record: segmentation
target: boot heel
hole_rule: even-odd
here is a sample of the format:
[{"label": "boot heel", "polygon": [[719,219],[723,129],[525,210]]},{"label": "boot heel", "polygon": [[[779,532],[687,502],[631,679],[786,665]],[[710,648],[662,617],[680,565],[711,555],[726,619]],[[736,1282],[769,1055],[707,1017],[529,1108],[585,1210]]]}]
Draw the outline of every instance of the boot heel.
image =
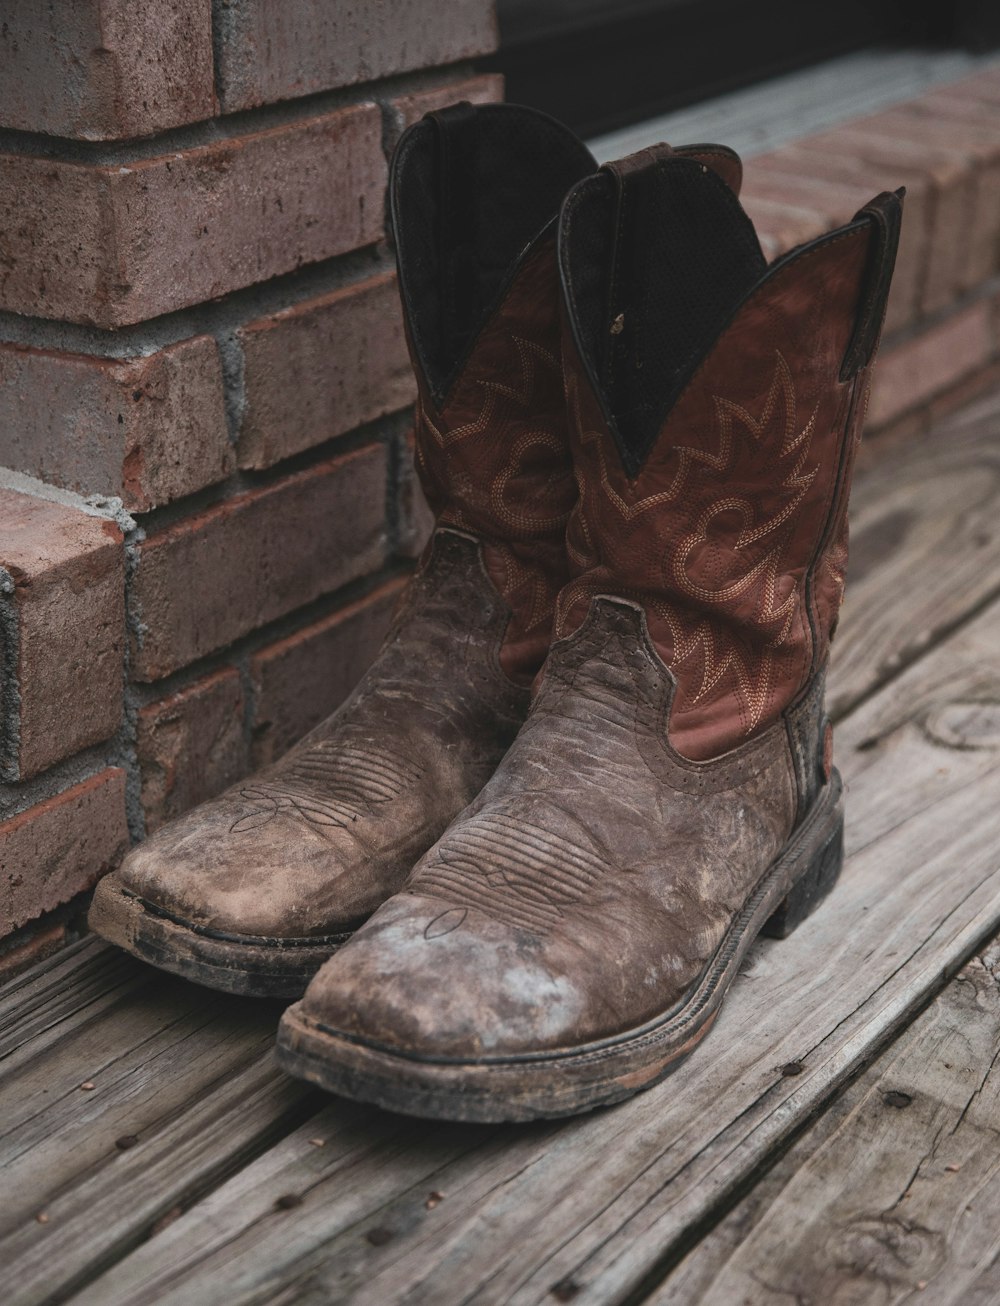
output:
[{"label": "boot heel", "polygon": [[806,919],[835,886],[843,864],[843,810],[837,810],[834,822],[820,845],[815,849],[811,863],[798,879],[763,927],[761,933],[766,937],[785,938]]}]

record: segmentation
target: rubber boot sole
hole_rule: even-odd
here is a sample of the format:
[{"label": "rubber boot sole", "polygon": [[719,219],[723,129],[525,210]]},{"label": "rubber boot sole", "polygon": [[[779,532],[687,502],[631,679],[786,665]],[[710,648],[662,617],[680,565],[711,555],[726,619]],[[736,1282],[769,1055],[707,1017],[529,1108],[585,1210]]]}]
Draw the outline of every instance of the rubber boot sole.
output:
[{"label": "rubber boot sole", "polygon": [[300,998],[318,969],[350,936],[350,932],[319,937],[285,939],[229,934],[186,922],[164,912],[127,890],[113,873],[98,883],[88,917],[89,928],[104,938],[158,968],[213,989],[242,996]]},{"label": "rubber boot sole", "polygon": [[278,1034],[278,1061],[287,1072],[338,1095],[418,1117],[473,1122],[523,1121],[576,1114],[621,1101],[667,1077],[695,1050],[709,1030],[750,946],[759,934],[785,938],[822,900],[835,885],[843,862],[843,789],[837,771],[783,851],[756,886],[697,983],[681,1004],[629,1031],[577,1047],[463,1061],[411,1055],[346,1036],[309,1018],[297,1003],[283,1015]]}]

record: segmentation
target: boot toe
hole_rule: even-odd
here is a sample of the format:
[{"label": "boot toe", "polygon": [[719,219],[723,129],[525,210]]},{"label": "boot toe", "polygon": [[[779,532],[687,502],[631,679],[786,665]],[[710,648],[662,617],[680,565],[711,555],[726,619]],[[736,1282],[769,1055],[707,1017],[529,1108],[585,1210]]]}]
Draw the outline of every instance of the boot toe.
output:
[{"label": "boot toe", "polygon": [[600,1058],[585,1055],[594,1009],[579,971],[546,963],[543,941],[520,929],[504,925],[477,910],[406,890],[386,904],[312,979],[302,1000],[285,1011],[278,1031],[278,1061],[284,1070],[340,1096],[426,1119],[495,1122],[566,1114],[576,1109],[590,1066],[600,1075]]},{"label": "boot toe", "polygon": [[571,1043],[584,1015],[584,1000],[574,981],[553,972],[543,959],[541,940],[504,926],[476,911],[405,891],[386,903],[336,956],[327,962],[312,981],[302,1002],[303,1015],[329,1032],[401,1054],[430,1059],[472,1060],[508,1056]]},{"label": "boot toe", "polygon": [[369,878],[361,850],[340,846],[309,827],[292,835],[280,826],[246,831],[238,829],[241,807],[226,795],[161,828],[128,854],[116,876],[121,888],[155,910],[184,924],[240,937],[281,938],[310,937],[352,927],[372,909],[365,890]]}]

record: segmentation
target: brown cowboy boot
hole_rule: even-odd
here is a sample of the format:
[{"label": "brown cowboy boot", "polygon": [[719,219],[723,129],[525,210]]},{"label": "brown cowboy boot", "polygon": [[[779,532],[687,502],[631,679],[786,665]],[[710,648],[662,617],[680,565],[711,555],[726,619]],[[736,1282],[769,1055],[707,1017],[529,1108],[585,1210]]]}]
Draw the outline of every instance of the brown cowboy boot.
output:
[{"label": "brown cowboy boot", "polygon": [[558,250],[565,305],[564,368],[580,499],[568,532],[575,577],[560,595],[554,643],[529,718],[489,784],[418,864],[408,882],[323,969],[282,1021],[278,1051],[284,1068],[334,1091],[419,1115],[474,1120],[524,1119],[573,1113],[619,1100],[658,1081],[699,1044],[755,935],[790,931],[831,887],[841,866],[842,796],[823,707],[823,674],[843,587],[849,484],[898,237],[901,197],[881,194],[845,227],[766,266],[756,234],[731,189],[697,163],[659,148],[612,166],[576,185],[563,206]]},{"label": "brown cowboy boot", "polygon": [[91,928],[145,960],[210,986],[244,994],[298,996],[321,964],[377,906],[400,887],[415,862],[481,788],[516,735],[529,706],[529,685],[548,649],[556,594],[567,578],[564,529],[576,495],[568,446],[560,365],[555,219],[567,189],[597,165],[571,131],[531,109],[461,105],[426,118],[403,135],[392,164],[391,203],[404,314],[419,391],[415,438],[420,475],[437,522],[433,538],[400,604],[380,655],[347,702],[280,761],[162,829],[131,852],[120,870],[99,884],[90,915]]}]

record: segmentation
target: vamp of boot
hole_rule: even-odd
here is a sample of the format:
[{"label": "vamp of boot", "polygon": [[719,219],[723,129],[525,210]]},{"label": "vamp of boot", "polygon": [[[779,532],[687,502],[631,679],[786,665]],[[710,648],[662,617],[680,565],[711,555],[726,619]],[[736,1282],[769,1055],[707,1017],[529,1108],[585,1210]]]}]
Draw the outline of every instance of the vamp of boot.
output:
[{"label": "vamp of boot", "polygon": [[407,134],[394,159],[391,182],[394,233],[406,329],[420,394],[415,433],[418,467],[437,527],[378,657],[347,703],[279,762],[150,836],[97,889],[90,917],[92,929],[151,963],[216,988],[238,993],[298,997],[318,968],[380,904],[403,886],[413,866],[486,782],[526,718],[530,684],[549,647],[556,597],[566,580],[565,525],[576,498],[562,386],[554,219],[567,189],[596,167],[588,151],[567,129],[531,109],[464,105],[427,118]]},{"label": "vamp of boot", "polygon": [[[526,720],[487,785],[422,856],[404,884],[320,971],[280,1025],[279,1056],[286,1069],[340,1094],[422,1116],[491,1121],[563,1115],[618,1101],[660,1080],[698,1046],[757,933],[787,934],[833,886],[842,858],[842,795],[823,706],[823,676],[843,589],[849,487],[898,238],[902,196],[881,194],[844,227],[768,265],[735,191],[740,173],[730,153],[709,146],[682,153],[658,147],[587,176],[569,189],[558,224],[562,367],[570,446],[579,494],[566,533],[569,573],[556,602],[555,635]],[[463,432],[486,422],[500,396],[524,395],[547,359],[524,337],[519,362],[491,348],[496,370],[465,411]],[[527,413],[508,452],[537,468],[549,429]],[[517,467],[493,480],[499,503],[524,474]],[[460,436],[424,417],[439,433],[421,446],[435,452]],[[413,153],[434,148],[431,128],[407,143]],[[531,284],[552,273],[538,248]]]}]

